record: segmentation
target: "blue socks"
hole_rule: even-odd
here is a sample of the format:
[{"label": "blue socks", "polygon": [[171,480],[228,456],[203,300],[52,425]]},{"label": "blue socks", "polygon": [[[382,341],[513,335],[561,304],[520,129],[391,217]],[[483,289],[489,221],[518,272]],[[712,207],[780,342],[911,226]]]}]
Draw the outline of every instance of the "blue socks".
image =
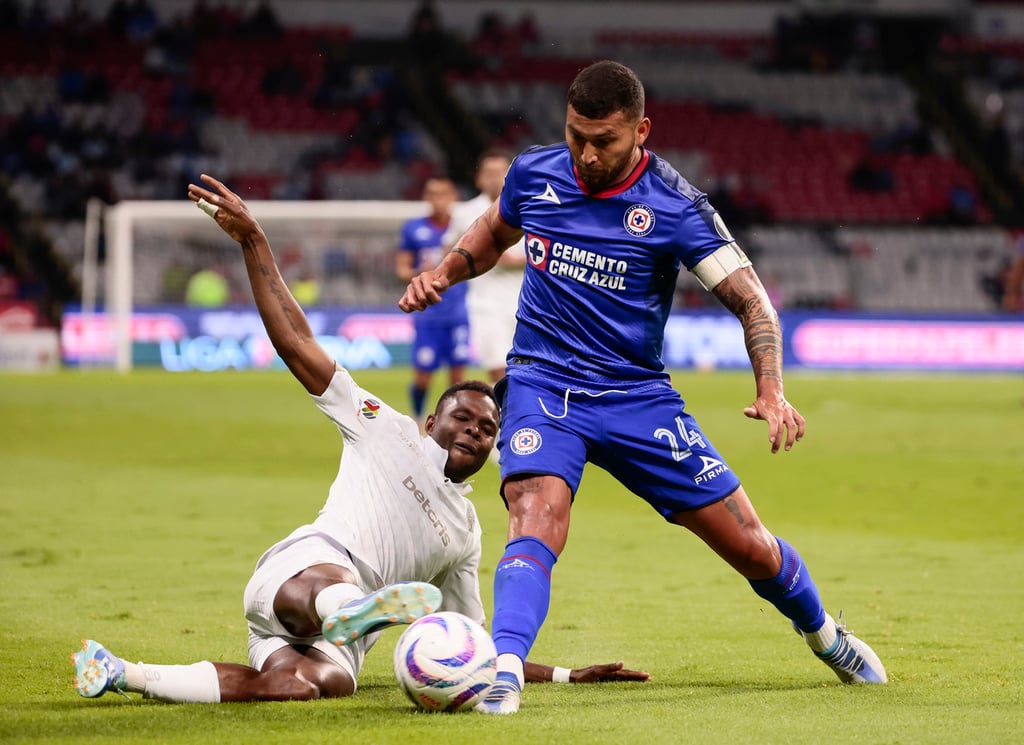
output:
[{"label": "blue socks", "polygon": [[520,537],[507,544],[505,551],[496,568],[494,584],[494,615],[492,625],[492,635],[499,655],[509,653],[525,660],[546,617],[549,605],[551,588],[551,571],[557,560],[557,555],[541,541],[532,537]]},{"label": "blue socks", "polygon": [[749,580],[750,585],[759,596],[770,602],[799,629],[806,633],[812,633],[821,628],[825,621],[825,615],[818,591],[800,556],[793,547],[783,540],[776,537],[781,553],[782,561],[779,573],[773,579]]},{"label": "blue socks", "polygon": [[419,388],[414,384],[410,385],[409,392],[413,410],[414,417],[418,420],[422,418],[427,390]]}]

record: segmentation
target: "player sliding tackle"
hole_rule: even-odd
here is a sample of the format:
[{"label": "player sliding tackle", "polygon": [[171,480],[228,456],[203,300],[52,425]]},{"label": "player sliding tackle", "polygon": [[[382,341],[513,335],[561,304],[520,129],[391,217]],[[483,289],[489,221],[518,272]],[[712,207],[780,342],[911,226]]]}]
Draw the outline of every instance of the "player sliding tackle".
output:
[{"label": "player sliding tackle", "polygon": [[[481,532],[465,481],[483,467],[499,427],[499,410],[491,386],[479,381],[461,382],[445,391],[426,421],[427,436],[422,436],[416,423],[359,386],[315,340],[303,312],[283,282],[264,232],[241,198],[215,179],[203,175],[204,186],[189,185],[188,195],[241,247],[256,304],[275,349],[321,411],[335,423],[345,443],[336,480],[318,517],[263,553],[243,594],[249,633],[249,665],[204,661],[189,665],[131,664],[89,639],[73,657],[78,693],[93,698],[109,691],[142,693],[146,697],[172,702],[205,702],[311,699],[352,695],[365,654],[385,627],[410,622],[436,610],[452,610],[484,623],[477,572],[481,553]],[[611,680],[646,681],[648,674],[625,669],[620,662],[571,670],[527,663],[528,681],[589,682]]]}]

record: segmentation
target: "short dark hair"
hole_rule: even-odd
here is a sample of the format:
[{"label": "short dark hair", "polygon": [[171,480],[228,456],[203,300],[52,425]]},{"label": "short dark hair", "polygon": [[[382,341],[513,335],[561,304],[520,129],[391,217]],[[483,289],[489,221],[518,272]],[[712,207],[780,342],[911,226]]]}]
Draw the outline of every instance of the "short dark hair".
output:
[{"label": "short dark hair", "polygon": [[572,82],[567,95],[567,102],[578,114],[589,119],[602,119],[618,111],[622,111],[635,120],[641,119],[644,113],[645,97],[643,84],[633,70],[620,63],[608,59],[594,63],[583,69]]},{"label": "short dark hair", "polygon": [[502,159],[509,163],[513,162],[514,156],[509,150],[497,147],[492,147],[483,151],[478,157],[476,161],[476,168],[478,171],[484,162],[491,159]]},{"label": "short dark hair", "polygon": [[466,390],[478,392],[490,398],[495,405],[496,409],[500,412],[501,406],[491,385],[479,380],[466,380],[452,385],[443,392],[439,398],[435,408],[435,412],[439,411],[446,400],[454,399],[459,392]]}]

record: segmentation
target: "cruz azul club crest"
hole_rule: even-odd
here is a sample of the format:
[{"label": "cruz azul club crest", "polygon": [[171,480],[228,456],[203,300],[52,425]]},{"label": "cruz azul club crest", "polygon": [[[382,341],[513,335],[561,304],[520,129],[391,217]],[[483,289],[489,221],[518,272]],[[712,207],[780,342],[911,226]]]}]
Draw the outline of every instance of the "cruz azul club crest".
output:
[{"label": "cruz azul club crest", "polygon": [[537,451],[541,447],[542,439],[540,433],[533,429],[529,428],[524,428],[515,432],[510,439],[512,452],[518,455],[527,455]]},{"label": "cruz azul club crest", "polygon": [[642,204],[635,204],[628,209],[625,214],[623,224],[628,233],[637,237],[642,237],[647,235],[653,230],[655,223],[655,215],[652,209],[646,205]]}]

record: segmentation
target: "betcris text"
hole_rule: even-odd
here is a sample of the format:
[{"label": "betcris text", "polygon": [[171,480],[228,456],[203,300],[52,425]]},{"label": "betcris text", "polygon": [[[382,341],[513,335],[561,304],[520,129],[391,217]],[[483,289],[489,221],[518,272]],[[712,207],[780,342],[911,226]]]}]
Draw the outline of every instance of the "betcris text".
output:
[{"label": "betcris text", "polygon": [[402,483],[412,494],[419,504],[422,510],[437,532],[443,546],[447,547],[451,541],[445,525],[440,519],[430,505],[430,501],[417,486],[410,475],[405,478]]}]

